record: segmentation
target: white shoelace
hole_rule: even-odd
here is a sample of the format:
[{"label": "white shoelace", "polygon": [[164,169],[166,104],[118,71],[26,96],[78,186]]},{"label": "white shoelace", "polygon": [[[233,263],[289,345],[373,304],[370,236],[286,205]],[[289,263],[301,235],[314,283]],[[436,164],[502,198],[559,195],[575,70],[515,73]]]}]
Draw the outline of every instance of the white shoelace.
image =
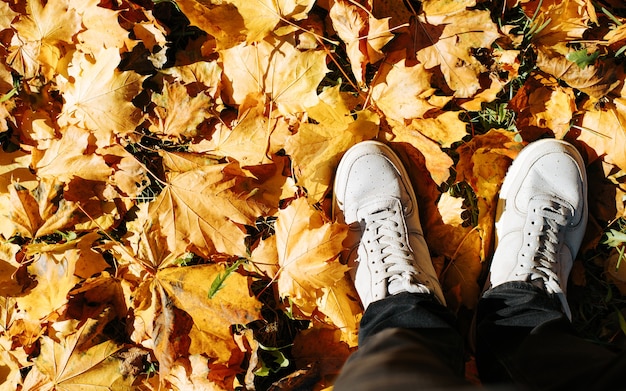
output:
[{"label": "white shoelace", "polygon": [[411,249],[408,243],[408,237],[403,231],[403,227],[399,221],[402,217],[401,213],[394,208],[375,211],[365,216],[363,220],[365,227],[361,243],[366,247],[368,262],[383,265],[382,270],[375,272],[374,279],[377,284],[388,280],[387,291],[392,295],[401,292],[429,292],[425,286],[417,282],[416,270]]},{"label": "white shoelace", "polygon": [[533,204],[529,205],[529,217],[530,224],[526,226],[527,232],[521,252],[521,256],[526,259],[517,273],[518,276],[527,275],[529,281],[542,281],[545,288],[549,293],[561,293],[560,278],[556,270],[558,268],[559,246],[563,240],[563,229],[568,223],[571,217],[571,210],[555,202],[546,205],[544,200],[541,205]]}]

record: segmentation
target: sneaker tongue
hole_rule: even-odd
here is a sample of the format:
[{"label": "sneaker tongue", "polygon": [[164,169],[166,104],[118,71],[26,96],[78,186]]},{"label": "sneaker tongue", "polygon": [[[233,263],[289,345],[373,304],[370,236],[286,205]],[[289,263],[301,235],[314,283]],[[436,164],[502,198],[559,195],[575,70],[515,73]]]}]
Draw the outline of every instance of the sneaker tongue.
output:
[{"label": "sneaker tongue", "polygon": [[370,198],[372,199],[365,200],[357,212],[357,216],[358,220],[366,220],[367,217],[380,212],[385,211],[396,209],[401,210],[402,206],[400,200],[396,198]]},{"label": "sneaker tongue", "polygon": [[575,214],[575,208],[568,202],[557,198],[538,195],[532,198],[529,204],[529,210],[533,210],[538,214],[542,216],[556,221],[560,225],[567,225],[573,218]]}]

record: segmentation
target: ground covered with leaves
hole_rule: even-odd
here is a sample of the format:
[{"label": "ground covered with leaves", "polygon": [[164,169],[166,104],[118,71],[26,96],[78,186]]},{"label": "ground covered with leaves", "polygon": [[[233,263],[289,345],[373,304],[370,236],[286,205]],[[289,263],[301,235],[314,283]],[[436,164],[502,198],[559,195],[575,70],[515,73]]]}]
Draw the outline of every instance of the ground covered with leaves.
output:
[{"label": "ground covered with leaves", "polygon": [[385,141],[403,157],[417,191],[426,238],[449,305],[466,329],[479,295],[493,247],[493,224],[498,191],[509,164],[526,143],[546,136],[572,141],[586,159],[590,181],[590,224],[570,281],[569,291],[575,327],[587,338],[616,346],[624,345],[626,268],[621,266],[626,240],[625,200],[626,158],[626,8],[620,0],[471,0],[449,1],[425,0],[176,0],[0,0],[0,373],[0,381],[6,389],[33,390],[80,389],[144,390],[323,389],[332,386],[334,376],[356,345],[361,308],[341,253],[356,242],[331,213],[332,181],[337,162],[349,147],[367,138]]}]

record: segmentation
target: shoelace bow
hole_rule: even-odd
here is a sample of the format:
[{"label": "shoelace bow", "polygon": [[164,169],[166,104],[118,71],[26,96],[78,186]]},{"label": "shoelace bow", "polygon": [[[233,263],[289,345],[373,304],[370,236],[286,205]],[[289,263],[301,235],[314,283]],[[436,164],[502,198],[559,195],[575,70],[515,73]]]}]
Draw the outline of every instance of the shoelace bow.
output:
[{"label": "shoelace bow", "polygon": [[384,270],[375,276],[377,284],[388,278],[389,283],[387,289],[391,295],[401,291],[418,292],[422,289],[415,280],[415,268],[411,251],[401,227],[395,218],[398,213],[396,209],[385,209],[371,213],[364,218],[365,226],[365,232],[363,236],[364,244],[368,252],[368,262],[381,262]]},{"label": "shoelace bow", "polygon": [[529,211],[529,217],[531,224],[531,229],[527,231],[521,255],[527,260],[524,264],[520,265],[521,270],[518,271],[518,275],[528,275],[530,281],[540,279],[549,293],[555,293],[562,292],[559,281],[559,277],[555,269],[555,265],[558,261],[559,244],[562,243],[562,228],[566,226],[571,216],[570,210],[558,204],[549,205],[545,205],[534,207]]}]

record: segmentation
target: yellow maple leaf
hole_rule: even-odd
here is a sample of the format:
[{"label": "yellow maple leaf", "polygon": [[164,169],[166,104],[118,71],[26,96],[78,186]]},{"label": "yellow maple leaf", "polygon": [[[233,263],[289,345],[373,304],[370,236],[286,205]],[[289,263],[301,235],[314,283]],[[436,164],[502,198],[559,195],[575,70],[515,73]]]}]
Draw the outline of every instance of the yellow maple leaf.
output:
[{"label": "yellow maple leaf", "polygon": [[359,323],[363,311],[361,305],[360,299],[351,278],[346,274],[343,279],[337,281],[334,285],[322,288],[323,294],[317,301],[318,310],[326,315],[332,324],[340,330],[342,336],[341,340],[347,343],[349,347],[356,347],[358,344],[358,333]]},{"label": "yellow maple leaf", "polygon": [[306,111],[307,107],[314,106],[318,101],[316,89],[328,70],[326,63],[326,52],[322,50],[299,51],[285,37],[281,40],[275,38],[270,41],[265,40],[249,45],[242,44],[219,52],[223,60],[224,72],[226,77],[225,91],[229,100],[236,104],[243,104],[248,95],[261,96],[266,95],[282,114],[287,115]]},{"label": "yellow maple leaf", "polygon": [[384,62],[381,66],[371,86],[371,98],[376,105],[388,118],[398,121],[402,121],[406,119],[421,118],[431,110],[442,108],[448,101],[433,97],[435,89],[431,87],[430,78],[430,73],[425,70],[424,65],[418,64],[411,66],[406,66],[404,58],[396,63]]},{"label": "yellow maple leaf", "polygon": [[212,282],[226,274],[226,267],[222,264],[212,264],[174,268],[166,268],[158,271],[155,278],[163,288],[174,305],[189,314],[193,320],[195,328],[195,335],[191,335],[190,354],[207,354],[222,363],[228,363],[236,346],[229,326],[239,324],[244,325],[261,318],[260,310],[261,304],[249,291],[249,279],[236,272],[227,274],[219,288],[213,296],[209,297],[209,292]]},{"label": "yellow maple leaf", "polygon": [[[595,16],[595,12],[590,13],[593,7],[588,0],[550,0],[537,3],[530,2],[522,5],[528,15],[537,15],[532,18],[532,27],[536,32],[533,36],[532,41],[538,45],[553,46],[565,46],[570,41],[582,38],[584,33],[589,27],[587,22]],[[539,10],[536,9],[539,3]]]},{"label": "yellow maple leaf", "polygon": [[39,182],[38,186],[31,190],[22,187],[18,184],[10,185],[8,193],[0,195],[0,205],[7,206],[2,209],[3,222],[0,226],[1,232],[6,239],[15,235],[19,235],[25,238],[35,238],[51,234],[58,230],[71,229],[80,220],[77,205],[60,197],[62,190],[61,184],[53,179],[46,179]]},{"label": "yellow maple leaf", "polygon": [[194,96],[191,96],[185,85],[177,82],[172,83],[164,79],[162,93],[152,92],[152,100],[156,106],[154,109],[154,118],[149,118],[151,124],[149,128],[151,132],[160,135],[177,139],[194,137],[197,133],[198,126],[207,119],[213,117],[213,105],[212,98],[201,92]]},{"label": "yellow maple leaf", "polygon": [[69,6],[74,9],[80,15],[82,23],[85,27],[77,36],[78,46],[79,50],[89,53],[97,52],[102,48],[123,48],[127,41],[131,47],[128,31],[121,27],[118,19],[120,12],[109,9],[103,7],[98,0],[69,0]]},{"label": "yellow maple leaf", "polygon": [[114,356],[125,346],[111,340],[101,342],[97,340],[85,341],[85,336],[94,325],[95,321],[91,320],[77,330],[60,340],[46,336],[41,337],[41,350],[39,354],[34,360],[34,365],[24,380],[23,390],[90,389],[117,389],[130,388],[135,376],[120,371],[121,363],[120,359]]},{"label": "yellow maple leaf", "polygon": [[415,128],[413,123],[406,125],[400,122],[388,121],[391,132],[384,134],[388,141],[400,144],[405,144],[423,156],[422,158],[431,178],[436,184],[440,184],[446,181],[450,175],[450,170],[453,164],[452,158],[442,151],[439,144],[422,134],[419,128]]},{"label": "yellow maple leaf", "polygon": [[487,70],[472,54],[474,49],[483,48],[490,48],[493,43],[500,35],[496,25],[492,22],[490,12],[479,10],[467,10],[449,15],[430,17],[426,15],[420,15],[420,33],[416,40],[424,43],[423,48],[417,50],[417,57],[427,70],[439,66],[449,88],[454,92],[454,96],[460,98],[470,98],[480,89],[479,75]]},{"label": "yellow maple leaf", "polygon": [[28,271],[37,283],[35,287],[29,291],[27,295],[17,298],[18,307],[24,311],[26,319],[32,322],[37,322],[63,307],[68,301],[68,292],[81,280],[75,275],[76,261],[76,255],[71,253],[77,250],[67,250],[62,248],[57,251],[57,249],[52,249],[34,254],[32,258],[32,262],[28,267]]},{"label": "yellow maple leaf", "polygon": [[418,131],[432,140],[437,142],[444,148],[450,148],[453,144],[462,140],[467,134],[467,124],[459,119],[460,112],[450,111],[446,111],[433,118],[414,119],[411,123],[410,127]]},{"label": "yellow maple leaf", "polygon": [[4,152],[0,154],[0,193],[8,192],[8,186],[15,182],[22,186],[32,190],[38,183],[35,176],[29,169],[31,158],[29,154],[19,150],[12,153]]},{"label": "yellow maple leaf", "polygon": [[65,102],[58,120],[60,126],[75,125],[93,131],[96,136],[98,145],[107,146],[115,141],[114,135],[124,135],[134,131],[143,118],[139,109],[133,105],[132,100],[140,91],[144,77],[130,71],[119,71],[117,67],[120,61],[120,54],[117,48],[99,50],[93,57],[80,52],[76,52],[68,69],[69,80],[57,74],[57,83]]},{"label": "yellow maple leaf", "polygon": [[323,288],[329,288],[343,278],[348,267],[339,262],[338,257],[343,248],[342,243],[347,234],[347,226],[337,223],[325,222],[320,212],[314,210],[304,198],[298,198],[287,207],[279,212],[275,227],[276,231],[276,243],[280,268],[277,279],[278,292],[281,297],[288,297],[305,313],[310,314],[316,307],[316,301],[323,293]]},{"label": "yellow maple leaf", "polygon": [[220,156],[234,158],[243,166],[258,165],[271,162],[267,156],[270,135],[277,126],[288,126],[281,118],[269,118],[265,113],[265,103],[250,97],[239,109],[239,116],[231,123],[227,123],[223,120],[217,124],[209,140],[203,140],[199,143],[190,146],[190,150],[197,152],[206,152]]},{"label": "yellow maple leaf", "polygon": [[232,47],[239,43],[244,41],[248,43],[257,42],[268,36],[281,20],[297,20],[304,19],[314,4],[315,0],[226,0],[217,4],[200,0],[187,0],[179,2],[179,6],[185,15],[190,19],[191,23],[206,31],[217,39],[219,49]]},{"label": "yellow maple leaf", "polygon": [[607,162],[612,164],[618,167],[622,170],[626,170],[626,150],[624,146],[626,142],[626,133],[623,126],[626,122],[626,98],[619,97],[612,100],[614,104],[606,108],[596,108],[590,101],[585,105],[585,109],[582,121],[577,127],[579,131],[577,139],[585,143],[590,154],[591,162],[601,156]]},{"label": "yellow maple leaf", "polygon": [[4,2],[0,2],[0,31],[10,28],[11,23],[18,14],[11,9],[8,4]]},{"label": "yellow maple leaf", "polygon": [[40,68],[47,80],[52,80],[57,65],[67,49],[73,45],[73,38],[81,29],[81,19],[75,10],[70,8],[68,0],[62,0],[44,3],[40,0],[27,0],[26,5],[26,13],[21,15],[12,25],[17,33],[12,39],[8,63],[18,72],[27,79],[36,76]]},{"label": "yellow maple leaf", "polygon": [[292,158],[298,183],[307,189],[309,199],[313,202],[320,201],[326,193],[331,183],[336,166],[343,153],[350,147],[358,142],[375,137],[378,132],[379,117],[370,111],[357,111],[353,113],[356,102],[351,102],[349,96],[340,92],[339,86],[323,90],[318,104],[307,109],[308,115],[318,123],[302,123],[295,135],[287,139],[285,150]]},{"label": "yellow maple leaf", "polygon": [[94,153],[91,153],[87,150],[93,148],[93,140],[91,132],[70,125],[64,132],[62,136],[59,140],[52,141],[49,148],[43,151],[36,149],[32,151],[33,162],[33,166],[40,177],[48,177],[55,178],[63,182],[67,182],[75,176],[88,180],[101,181],[106,182],[113,171],[106,163],[103,157]]},{"label": "yellow maple leaf", "polygon": [[478,221],[478,229],[482,238],[481,253],[481,260],[485,259],[492,249],[492,234],[499,190],[511,162],[522,148],[522,144],[514,140],[515,133],[499,129],[492,129],[486,134],[473,137],[470,141],[457,149],[460,157],[457,166],[457,181],[465,181],[472,187],[477,198],[477,208],[479,212]]},{"label": "yellow maple leaf", "polygon": [[168,232],[168,242],[172,248],[177,248],[182,243],[186,243],[194,252],[208,256],[215,252],[244,256],[247,250],[244,242],[245,234],[241,225],[252,225],[255,218],[263,213],[264,207],[244,194],[241,185],[246,182],[247,178],[229,173],[229,169],[235,169],[236,165],[231,163],[206,166],[180,173],[170,173],[168,183],[159,196],[150,205],[150,212],[157,217],[165,231]]},{"label": "yellow maple leaf", "polygon": [[464,210],[463,203],[463,198],[451,196],[449,192],[442,193],[437,205],[439,211],[444,224],[451,225],[457,227],[462,225],[464,221],[462,214]]}]

